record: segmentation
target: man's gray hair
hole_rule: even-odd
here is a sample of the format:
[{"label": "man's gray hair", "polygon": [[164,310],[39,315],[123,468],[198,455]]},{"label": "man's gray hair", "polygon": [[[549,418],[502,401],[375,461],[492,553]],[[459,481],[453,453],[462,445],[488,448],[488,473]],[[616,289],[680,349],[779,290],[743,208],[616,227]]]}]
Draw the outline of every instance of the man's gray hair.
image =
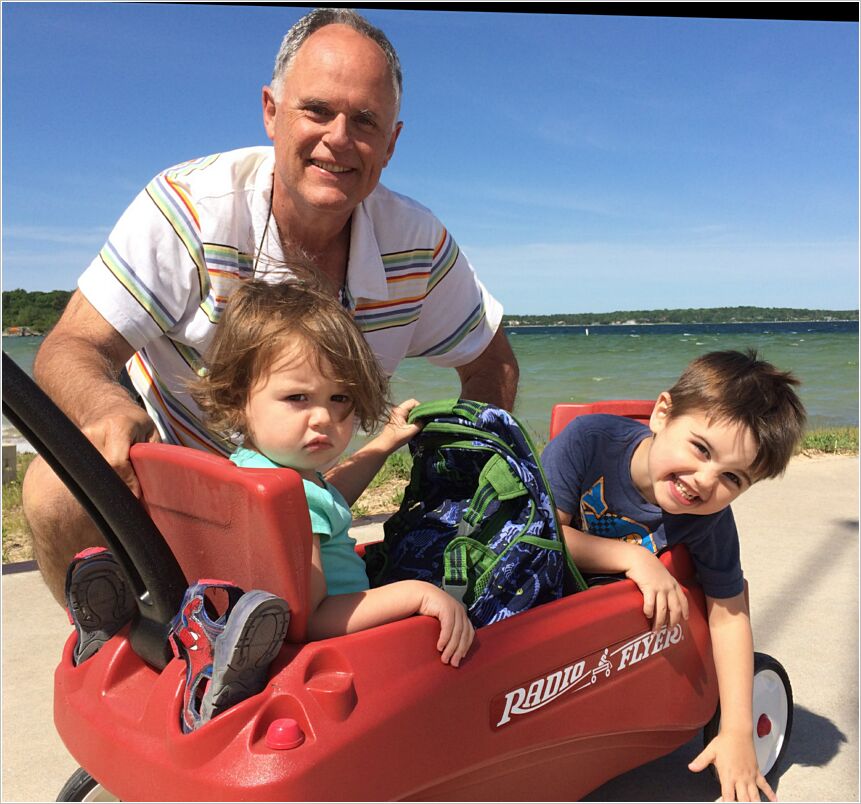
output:
[{"label": "man's gray hair", "polygon": [[347,26],[372,40],[381,48],[389,66],[395,96],[396,112],[399,111],[403,85],[401,66],[395,49],[383,31],[374,26],[354,10],[342,8],[317,8],[303,17],[290,28],[283,40],[276,58],[271,85],[276,99],[280,99],[283,80],[285,74],[301,46],[311,34],[323,27],[332,24],[339,24]]}]

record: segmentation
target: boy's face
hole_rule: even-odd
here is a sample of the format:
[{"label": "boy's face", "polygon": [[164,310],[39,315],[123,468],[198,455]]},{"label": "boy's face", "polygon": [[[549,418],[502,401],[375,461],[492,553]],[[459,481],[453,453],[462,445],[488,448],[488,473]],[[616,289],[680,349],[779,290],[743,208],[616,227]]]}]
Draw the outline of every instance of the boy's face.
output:
[{"label": "boy's face", "polygon": [[671,399],[666,392],[659,397],[649,422],[654,437],[643,442],[638,449],[641,471],[634,479],[643,495],[668,513],[703,515],[713,514],[725,508],[755,481],[750,468],[756,456],[757,445],[749,429],[739,423],[711,421],[703,411],[694,411],[675,417],[670,416]]}]

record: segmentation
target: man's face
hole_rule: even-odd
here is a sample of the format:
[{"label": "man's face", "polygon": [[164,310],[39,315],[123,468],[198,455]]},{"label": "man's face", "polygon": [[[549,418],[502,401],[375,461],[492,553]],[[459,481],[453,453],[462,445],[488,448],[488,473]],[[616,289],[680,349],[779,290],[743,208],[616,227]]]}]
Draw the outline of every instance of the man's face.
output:
[{"label": "man's face", "polygon": [[401,124],[396,122],[396,99],[390,71],[383,52],[376,43],[348,27],[340,24],[325,26],[311,35],[303,44],[283,77],[280,98],[276,99],[270,87],[263,90],[264,124],[275,149],[275,194],[280,208],[301,215],[330,213],[348,218],[354,208],[372,192],[393,153]]}]

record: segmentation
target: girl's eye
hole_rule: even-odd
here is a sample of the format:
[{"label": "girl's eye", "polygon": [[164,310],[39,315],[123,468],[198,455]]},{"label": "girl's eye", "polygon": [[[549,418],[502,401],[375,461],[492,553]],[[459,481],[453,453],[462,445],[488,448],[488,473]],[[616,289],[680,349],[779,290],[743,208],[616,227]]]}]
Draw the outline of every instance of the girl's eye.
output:
[{"label": "girl's eye", "polygon": [[709,453],[708,449],[702,444],[698,442],[692,442],[696,450],[701,453],[704,457],[708,457]]},{"label": "girl's eye", "polygon": [[336,394],[331,397],[331,401],[341,404],[350,404],[352,401],[348,395],[344,394]]},{"label": "girl's eye", "polygon": [[742,486],[742,482],[741,478],[737,475],[733,473],[725,473],[725,477],[732,483],[740,488]]},{"label": "girl's eye", "polygon": [[302,402],[306,400],[306,395],[302,394],[293,394],[285,397],[285,401],[296,402]]}]

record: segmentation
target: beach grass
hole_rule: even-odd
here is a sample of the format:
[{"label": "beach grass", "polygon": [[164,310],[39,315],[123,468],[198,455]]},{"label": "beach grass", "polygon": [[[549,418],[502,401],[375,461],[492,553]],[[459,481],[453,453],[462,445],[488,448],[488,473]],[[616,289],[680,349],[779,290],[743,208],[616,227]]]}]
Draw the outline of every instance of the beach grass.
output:
[{"label": "beach grass", "polygon": [[35,456],[35,453],[17,453],[17,474],[16,479],[2,485],[2,562],[7,563],[29,560],[33,559],[32,540],[29,527],[24,516],[21,500],[21,486],[26,469]]},{"label": "beach grass", "polygon": [[[3,485],[2,496],[2,563],[33,560],[32,541],[21,503],[21,484],[24,473],[35,454],[23,452],[17,455],[17,480]],[[389,457],[381,470],[352,507],[354,516],[359,517],[393,513],[399,507],[410,476],[412,461],[408,451],[403,448]],[[805,436],[798,450],[799,454],[811,455],[828,454],[849,455],[858,454],[859,427],[813,428]],[[535,445],[539,452],[543,449],[544,443]]]},{"label": "beach grass", "polygon": [[859,427],[845,427],[843,428],[824,428],[812,429],[806,433],[801,445],[801,452],[810,453],[845,454],[857,454],[859,447]]}]

